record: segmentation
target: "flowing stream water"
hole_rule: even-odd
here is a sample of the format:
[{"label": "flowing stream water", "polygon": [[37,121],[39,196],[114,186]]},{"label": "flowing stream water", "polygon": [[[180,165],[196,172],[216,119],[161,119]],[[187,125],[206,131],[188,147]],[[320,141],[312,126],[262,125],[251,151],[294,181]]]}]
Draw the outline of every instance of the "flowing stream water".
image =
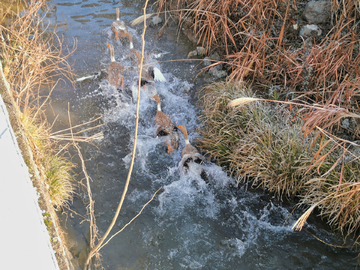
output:
[{"label": "flowing stream water", "polygon": [[[138,218],[101,250],[104,269],[354,269],[357,263],[356,252],[329,246],[317,240],[307,232],[292,232],[291,227],[299,215],[291,216],[291,206],[284,206],[270,196],[258,191],[247,190],[243,187],[235,188],[233,182],[221,168],[211,163],[203,165],[208,177],[208,183],[204,182],[193,167],[187,175],[180,173],[178,166],[185,141],[180,133],[180,149],[170,155],[166,153],[166,146],[164,138],[156,138],[154,120],[156,112],[156,103],[143,92],[140,104],[140,118],[138,146],[134,169],[127,197],[112,233],[120,229],[136,215],[159,187],[163,188]],[[96,79],[77,82],[75,89],[60,83],[53,95],[52,106],[48,113],[50,121],[57,115],[56,128],[68,127],[68,102],[70,107],[73,126],[102,116],[104,139],[93,144],[82,144],[82,150],[90,177],[95,205],[95,213],[100,235],[103,235],[111,221],[123,190],[130,162],[134,131],[136,106],[132,101],[130,90],[118,91],[106,81],[106,76],[101,75]],[[76,77],[89,76],[105,69],[111,63],[107,44],[114,44],[116,60],[126,66],[130,66],[128,43],[115,40],[110,28],[111,23],[115,20],[115,8],[120,7],[123,20],[127,23],[142,14],[143,1],[77,0],[51,0],[55,8],[48,18],[57,25],[59,32],[71,47],[76,37],[77,49],[68,61],[73,62]],[[156,83],[157,90],[162,99],[162,108],[176,124],[187,126],[191,142],[197,136],[195,129],[198,125],[199,108],[195,105],[196,93],[204,82],[210,82],[211,78],[204,76],[194,82],[198,69],[198,62],[166,61],[186,58],[189,51],[195,48],[182,34],[178,34],[175,26],[165,27],[159,39],[157,36],[161,26],[147,28],[146,41],[147,62],[154,62],[164,73],[168,83]],[[88,223],[76,214],[62,215],[73,255],[78,258],[80,264],[84,262],[88,245]],[[334,237],[323,223],[313,219],[306,226],[307,230],[328,243],[341,245],[342,241]],[[86,213],[84,202],[87,198],[85,193],[80,192],[75,196],[71,209],[82,215]],[[128,29],[133,34],[135,49],[141,50],[141,35],[144,28],[140,25]],[[132,84],[134,73],[125,78],[125,85]]]}]

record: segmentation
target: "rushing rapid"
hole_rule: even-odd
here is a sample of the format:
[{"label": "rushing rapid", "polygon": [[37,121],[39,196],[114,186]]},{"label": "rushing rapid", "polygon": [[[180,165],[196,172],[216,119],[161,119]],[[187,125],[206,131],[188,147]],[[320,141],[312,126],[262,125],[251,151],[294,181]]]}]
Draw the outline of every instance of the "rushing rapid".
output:
[{"label": "rushing rapid", "polygon": [[[185,174],[181,154],[185,144],[184,135],[179,131],[179,148],[168,154],[167,137],[156,137],[155,117],[158,109],[151,89],[147,88],[141,93],[139,110],[140,114],[136,156],[132,178],[127,197],[113,232],[119,230],[135,216],[161,186],[160,191],[137,219],[101,250],[104,269],[350,269],[356,266],[356,253],[326,245],[306,232],[292,232],[291,227],[299,214],[291,215],[292,207],[282,207],[277,200],[259,191],[255,192],[244,187],[238,187],[222,168],[208,161],[201,164],[190,162]],[[102,116],[104,139],[92,145],[81,145],[88,172],[92,179],[91,185],[95,203],[95,215],[101,237],[110,223],[122,192],[130,163],[135,129],[136,105],[132,88],[137,76],[137,67],[132,58],[128,40],[116,39],[110,25],[116,18],[115,8],[120,7],[122,20],[127,24],[141,14],[143,2],[139,1],[112,2],[91,0],[72,3],[62,0],[53,0],[56,9],[53,19],[64,37],[70,39],[74,37],[78,38],[78,48],[70,60],[76,60],[74,70],[79,79],[74,90],[57,91],[53,97],[52,108],[59,116],[57,125],[66,127],[67,105],[69,101],[74,125]],[[161,70],[166,80],[152,82],[161,100],[161,110],[168,115],[174,124],[186,126],[191,144],[197,136],[199,109],[196,105],[196,94],[204,81],[211,82],[211,78],[204,75],[201,80],[193,80],[199,71],[198,62],[170,61],[185,58],[194,46],[172,26],[164,28],[161,36],[157,37],[161,26],[149,27],[145,39],[146,62]],[[74,256],[83,262],[88,244],[88,225],[77,215],[64,218],[64,228],[67,232]],[[111,62],[108,44],[114,46],[114,59],[125,67],[124,87],[110,84],[105,71]],[[307,226],[309,232],[313,232],[325,242],[340,244],[334,236],[319,224]],[[141,50],[141,40],[142,26],[128,27],[127,31],[131,33],[133,45],[136,50]],[[86,194],[80,192],[70,207],[83,216],[85,211]],[[201,172],[207,174],[205,180]]]}]

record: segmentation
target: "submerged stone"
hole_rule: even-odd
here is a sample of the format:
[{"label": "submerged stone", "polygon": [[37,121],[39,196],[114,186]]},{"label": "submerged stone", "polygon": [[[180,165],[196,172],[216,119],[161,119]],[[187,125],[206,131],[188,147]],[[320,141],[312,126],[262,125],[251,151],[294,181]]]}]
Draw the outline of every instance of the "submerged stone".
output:
[{"label": "submerged stone", "polygon": [[154,26],[155,25],[162,23],[163,21],[159,16],[154,16],[156,17],[153,17],[151,22]]},{"label": "submerged stone", "polygon": [[301,36],[308,37],[314,35],[320,36],[322,34],[322,30],[316,25],[312,24],[310,25],[306,25],[301,28],[299,34]]},{"label": "submerged stone", "polygon": [[204,56],[206,53],[206,49],[202,47],[197,47],[196,49],[190,52],[189,51],[188,58],[192,58],[196,56]]},{"label": "submerged stone", "polygon": [[205,57],[203,63],[205,67],[210,66],[212,63],[211,59],[209,58],[211,57]]},{"label": "submerged stone", "polygon": [[219,65],[215,65],[217,66],[214,66],[209,69],[209,73],[216,79],[218,79],[223,78],[227,76],[227,72],[226,71],[221,69]]}]

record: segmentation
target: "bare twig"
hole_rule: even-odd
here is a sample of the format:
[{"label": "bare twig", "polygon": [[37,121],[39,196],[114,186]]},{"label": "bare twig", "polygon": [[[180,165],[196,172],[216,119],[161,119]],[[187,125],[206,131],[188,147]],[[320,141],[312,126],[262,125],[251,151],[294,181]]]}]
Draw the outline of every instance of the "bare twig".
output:
[{"label": "bare twig", "polygon": [[122,229],[121,229],[109,238],[99,249],[99,250],[103,248],[104,246],[108,244],[111,239],[121,232],[129,225],[139,216],[140,216],[143,211],[148,204],[153,200],[155,196],[162,188],[161,186],[153,195],[151,199],[145,204],[144,204],[142,208],[137,215],[132,218],[126,225],[124,225]]},{"label": "bare twig", "polygon": [[88,211],[90,227],[90,234],[89,232],[90,238],[90,247],[92,250],[95,244],[95,239],[97,235],[98,230],[96,224],[95,216],[94,211],[94,202],[92,198],[92,193],[90,183],[90,178],[87,172],[83,156],[77,143],[76,142],[72,132],[72,127],[70,113],[70,106],[68,102],[68,117],[71,135],[73,138],[73,144],[77,151],[80,159],[81,161],[82,169],[85,176],[87,192],[89,200]]},{"label": "bare twig", "polygon": [[[113,227],[117,219],[123,204],[128,188],[130,181],[134,163],[136,151],[137,137],[139,118],[140,95],[141,91],[141,77],[142,73],[144,56],[145,44],[145,35],[147,26],[146,25],[146,20],[144,20],[144,28],[142,36],[142,53],[141,57],[139,73],[138,90],[138,94],[136,114],[135,132],[134,137],[134,142],[131,161],[128,174],[123,192],[119,203],[117,209],[115,213],[112,221],[107,230],[94,248],[91,249],[88,255],[87,259],[85,263],[84,269],[87,269],[90,263],[91,258],[96,254],[101,247],[104,241],[105,241]],[[144,16],[146,16],[146,11],[148,0],[146,0],[143,10],[144,10]]]}]

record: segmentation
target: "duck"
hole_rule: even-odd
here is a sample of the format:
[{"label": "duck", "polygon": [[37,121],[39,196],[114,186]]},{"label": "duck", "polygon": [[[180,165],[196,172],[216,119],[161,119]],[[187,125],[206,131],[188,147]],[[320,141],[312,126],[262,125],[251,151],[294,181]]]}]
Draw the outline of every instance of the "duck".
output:
[{"label": "duck", "polygon": [[110,65],[106,68],[107,76],[107,80],[108,80],[110,84],[114,85],[117,89],[120,85],[123,89],[124,87],[124,79],[123,75],[125,70],[124,66],[123,66],[116,62],[114,55],[114,50],[113,45],[109,44],[106,45],[110,48],[109,49],[110,53],[111,61]]},{"label": "duck", "polygon": [[182,132],[184,136],[185,142],[185,146],[182,152],[182,157],[184,157],[186,155],[194,155],[199,154],[199,152],[195,147],[191,145],[189,141],[188,134],[186,127],[182,125],[179,125],[178,127]]},{"label": "duck", "polygon": [[116,40],[123,39],[127,37],[129,39],[130,45],[130,49],[132,49],[134,48],[132,38],[132,36],[130,32],[128,32],[127,28],[124,22],[120,20],[120,12],[119,8],[116,8],[116,13],[117,19],[111,25],[111,29],[114,33],[116,38]]},{"label": "duck", "polygon": [[[181,153],[182,159],[179,165],[179,166],[186,174],[188,170],[190,162],[194,162],[198,164],[202,165],[205,159],[194,146],[190,144],[186,127],[183,125],[179,125],[178,128],[180,129],[184,136],[185,142],[185,146]],[[206,182],[208,182],[208,179],[206,173],[203,168],[201,168],[199,173],[202,179]]]},{"label": "duck", "polygon": [[[142,71],[141,78],[144,83],[151,83],[155,81],[166,82],[166,79],[161,71],[157,68],[151,65],[145,63],[145,60],[142,67]],[[130,50],[128,55],[131,60],[134,67],[139,71],[141,67],[141,57],[142,53],[136,49],[132,48]],[[145,53],[144,58],[145,59],[147,60],[151,57]]]},{"label": "duck", "polygon": [[[150,67],[144,68],[142,70],[142,75],[140,81],[140,86],[147,92],[150,97],[152,97],[157,94],[157,90],[154,83],[156,81],[162,82],[166,82],[166,79],[162,73],[159,69],[153,66],[148,66]],[[135,77],[132,85],[131,88],[133,100],[134,104],[137,99],[138,95],[138,87],[139,77]]]},{"label": "duck", "polygon": [[174,149],[178,149],[179,143],[179,136],[177,127],[173,124],[169,116],[163,112],[162,113],[161,106],[161,101],[159,95],[155,94],[153,97],[157,104],[157,113],[155,117],[155,123],[158,127],[156,133],[157,136],[169,136],[169,140],[166,140],[167,145],[168,149],[168,153],[173,153]]},{"label": "duck", "polygon": [[[143,63],[141,78],[144,82],[145,83],[151,83],[155,81],[166,82],[166,79],[162,73],[159,69],[151,65],[147,65],[146,63]],[[131,49],[129,53],[129,56],[133,64],[133,65],[137,67],[137,70],[140,70],[141,66],[141,52],[140,52],[135,49]],[[145,55],[144,59],[149,59],[149,55]]]},{"label": "duck", "polygon": [[157,68],[153,66],[148,66],[147,68],[145,67],[143,68],[142,73],[142,80],[143,80],[147,83],[151,83],[155,81],[166,82],[166,79],[160,70],[160,69]]}]

